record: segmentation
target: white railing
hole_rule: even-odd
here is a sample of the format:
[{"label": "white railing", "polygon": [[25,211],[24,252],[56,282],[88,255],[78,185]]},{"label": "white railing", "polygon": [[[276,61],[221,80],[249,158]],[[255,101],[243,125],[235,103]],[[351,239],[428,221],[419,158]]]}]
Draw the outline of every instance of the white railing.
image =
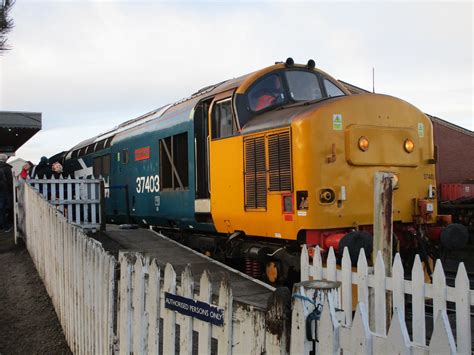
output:
[{"label": "white railing", "polygon": [[[199,290],[195,290],[193,276],[189,266],[184,269],[179,284],[173,266],[167,263],[163,274],[155,259],[149,260],[138,254],[125,254],[120,257],[121,270],[120,275],[118,333],[121,354],[158,354],[162,346],[162,354],[189,354],[193,353],[206,354],[215,353],[215,346],[220,354],[286,354],[285,336],[274,334],[266,330],[265,311],[246,305],[234,302],[231,286],[225,278],[219,284],[218,297],[214,297],[209,273],[205,270],[200,277]],[[198,334],[193,338],[193,332]]]},{"label": "white railing", "polygon": [[76,354],[109,354],[113,353],[114,335],[114,309],[115,267],[116,263],[114,257],[105,252],[99,243],[85,235],[82,230],[75,226],[70,224],[57,208],[46,202],[30,185],[23,184],[18,187],[21,191],[17,197],[23,201],[19,205],[23,207],[22,215],[26,246],[50,297],[70,348]]},{"label": "white railing", "polygon": [[[317,246],[311,265],[309,261],[308,252],[305,245],[301,258],[302,281],[310,279],[319,280],[341,281],[339,296],[324,307],[319,329],[321,342],[319,344],[322,353],[337,353],[341,350],[364,354],[389,353],[444,353],[471,354],[471,307],[474,303],[474,291],[470,289],[468,276],[463,263],[459,264],[454,287],[447,286],[444,272],[441,262],[437,260],[431,283],[425,283],[425,273],[419,257],[415,258],[410,280],[404,279],[404,270],[398,253],[394,259],[391,277],[387,277],[381,253],[379,251],[374,267],[369,269],[364,251],[360,252],[356,271],[352,270],[351,260],[347,249],[344,250],[341,267],[337,266],[334,251],[330,249],[324,266],[320,251]],[[306,304],[299,297],[293,300],[293,315],[300,310],[314,307]],[[448,320],[448,312],[455,315],[455,325],[451,325]],[[342,322],[338,320],[336,309],[341,309],[344,314]],[[357,299],[357,310],[353,319],[353,296]],[[428,323],[425,309],[432,309],[432,316]],[[297,342],[300,348],[310,345],[301,340]],[[456,308],[449,311],[447,302],[453,302]],[[427,333],[432,331],[430,340],[427,344]],[[407,303],[411,301],[411,311],[407,311]],[[387,332],[387,324],[391,325]],[[455,329],[456,337],[452,336]],[[356,290],[353,294],[353,284]]]},{"label": "white railing", "polygon": [[42,179],[34,178],[27,181],[32,186],[49,202],[57,207],[70,223],[85,229],[99,230],[104,222],[102,215],[102,200],[104,196],[103,179],[81,179],[63,178],[61,175],[59,178]]},{"label": "white railing", "polygon": [[[115,279],[115,270],[118,265],[113,257],[104,251],[98,242],[86,236],[80,228],[69,223],[56,206],[49,203],[31,186],[24,184],[19,186],[17,214],[23,214],[24,237],[28,250],[51,299],[71,350],[77,354],[129,354],[188,353],[210,354],[216,352],[220,354],[287,354],[286,328],[284,324],[287,297],[272,296],[271,305],[268,311],[234,301],[231,286],[226,278],[220,281],[217,292],[213,292],[213,286],[208,270],[202,273],[199,284],[195,287],[190,268],[186,267],[178,281],[173,267],[169,264],[161,271],[155,258],[151,261],[140,254],[123,254],[120,258],[120,280]],[[269,316],[274,325],[272,330],[267,328]],[[118,302],[113,296],[118,289]]]}]

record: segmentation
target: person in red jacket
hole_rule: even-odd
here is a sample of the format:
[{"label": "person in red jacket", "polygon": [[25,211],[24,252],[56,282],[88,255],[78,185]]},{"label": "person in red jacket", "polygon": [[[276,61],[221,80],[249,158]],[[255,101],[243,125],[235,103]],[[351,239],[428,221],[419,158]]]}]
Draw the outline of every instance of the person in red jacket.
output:
[{"label": "person in red jacket", "polygon": [[275,75],[272,75],[262,81],[255,89],[257,93],[256,103],[255,104],[254,111],[260,111],[266,108],[282,102],[284,97],[281,82],[279,77]]}]

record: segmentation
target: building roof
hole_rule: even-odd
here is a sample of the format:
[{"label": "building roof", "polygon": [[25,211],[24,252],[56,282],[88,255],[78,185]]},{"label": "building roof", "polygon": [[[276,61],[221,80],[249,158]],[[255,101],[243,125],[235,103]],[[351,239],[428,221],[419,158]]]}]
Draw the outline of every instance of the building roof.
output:
[{"label": "building roof", "polygon": [[446,127],[471,136],[474,137],[474,131],[472,131],[466,128],[457,125],[437,117],[433,116],[429,114],[425,114],[433,121],[431,122],[436,123]]},{"label": "building roof", "polygon": [[30,112],[22,112],[0,111],[0,152],[5,153],[13,153],[42,128],[41,120],[42,113]]}]

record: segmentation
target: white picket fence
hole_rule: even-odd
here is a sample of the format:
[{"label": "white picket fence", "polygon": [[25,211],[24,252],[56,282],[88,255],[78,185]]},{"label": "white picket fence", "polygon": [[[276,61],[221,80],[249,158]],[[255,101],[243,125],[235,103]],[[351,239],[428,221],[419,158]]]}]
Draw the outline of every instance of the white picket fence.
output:
[{"label": "white picket fence", "polygon": [[36,178],[28,180],[28,183],[34,187],[44,198],[57,207],[70,223],[79,226],[84,229],[98,230],[105,221],[102,220],[102,200],[104,195],[103,188],[103,179],[81,179],[63,178],[61,175],[59,178],[41,179]]},{"label": "white picket fence", "polygon": [[[409,281],[404,279],[404,271],[399,255],[395,257],[391,277],[385,277],[385,268],[380,253],[373,268],[369,268],[363,251],[359,256],[357,271],[353,271],[348,250],[344,251],[341,267],[337,266],[334,251],[330,249],[324,264],[318,247],[310,265],[307,249],[303,248],[301,260],[302,279],[338,281],[342,284],[333,297],[325,297],[321,319],[317,326],[319,344],[306,339],[306,319],[315,306],[303,289],[296,290],[301,297],[293,297],[291,330],[285,322],[285,304],[276,302],[267,311],[233,301],[232,287],[226,279],[220,282],[217,292],[213,292],[209,273],[205,270],[196,286],[189,267],[183,271],[179,283],[173,267],[168,263],[163,271],[156,260],[150,260],[139,254],[123,254],[120,259],[120,280],[115,279],[116,260],[103,250],[99,243],[89,238],[78,228],[70,224],[57,207],[48,203],[30,185],[22,184],[18,196],[23,199],[24,225],[27,247],[50,296],[71,350],[78,354],[101,353],[142,354],[149,353],[212,354],[287,354],[287,343],[291,354],[308,354],[314,345],[321,354],[359,353],[363,354],[394,353],[435,354],[471,354],[471,307],[474,303],[474,292],[469,289],[469,281],[464,265],[460,264],[454,287],[447,286],[442,264],[437,260],[432,283],[426,283],[422,264],[417,256]],[[213,324],[172,309],[166,306],[170,296],[187,299],[186,304],[205,304],[220,314],[222,324]],[[455,304],[455,327],[451,327],[447,302]],[[272,319],[280,328],[280,332],[269,331],[269,315],[278,315]],[[353,284],[357,290],[358,309],[353,309]],[[431,307],[433,316],[432,321],[424,312]],[[118,302],[113,298],[118,288]],[[426,339],[432,328],[432,334],[428,343]]]},{"label": "white picket fence", "polygon": [[[392,273],[392,277],[386,277],[385,268],[380,251],[373,268],[369,268],[364,251],[360,252],[356,272],[352,271],[352,266],[348,250],[344,250],[341,267],[337,268],[334,250],[330,249],[324,267],[320,250],[317,246],[311,265],[309,261],[306,245],[303,249],[301,259],[302,281],[310,279],[337,281],[342,282],[337,299],[327,301],[319,323],[320,353],[339,354],[342,349],[344,353],[376,354],[380,353],[453,354],[471,354],[471,313],[470,308],[474,303],[474,291],[470,290],[468,275],[463,263],[459,264],[454,287],[447,286],[444,271],[439,259],[436,263],[432,283],[426,283],[422,263],[417,255],[411,273],[411,280],[405,280],[403,267],[398,253],[394,259]],[[314,309],[314,305],[296,297],[293,301],[293,317],[304,319],[301,314],[307,314]],[[292,354],[309,349],[312,343],[306,340],[303,332],[296,341],[292,333]],[[447,302],[455,303],[455,338],[447,315]],[[434,324],[427,324],[425,310],[432,306]],[[356,285],[358,305],[353,319],[353,285]],[[430,341],[426,343],[427,325],[433,330]],[[392,312],[387,312],[387,294],[391,298]],[[392,316],[389,329],[387,333],[387,313]],[[407,312],[408,295],[411,299],[411,312]],[[337,309],[342,309],[343,317],[338,316]],[[292,332],[296,325],[293,321]]]},{"label": "white picket fence", "polygon": [[76,354],[112,354],[114,342],[114,309],[115,267],[116,263],[114,257],[105,252],[100,244],[87,236],[77,227],[69,223],[59,210],[47,202],[30,186],[26,184],[18,186],[23,192],[17,195],[25,200],[21,205],[24,210],[25,243],[40,276],[52,301],[70,348]]},{"label": "white picket fence", "polygon": [[[217,292],[213,292],[211,277],[208,271],[203,272],[196,288],[189,266],[182,272],[180,283],[172,266],[168,263],[162,271],[157,261],[145,258],[140,254],[123,254],[120,258],[120,280],[115,279],[116,260],[104,251],[99,243],[88,237],[76,226],[70,224],[57,208],[46,201],[37,191],[27,184],[22,184],[18,195],[22,202],[16,206],[23,208],[25,240],[29,252],[51,298],[71,350],[76,354],[159,354],[189,354],[193,353],[206,354],[286,354],[286,333],[266,330],[267,311],[233,301],[231,285],[226,279],[221,280]],[[166,308],[165,301],[170,296],[183,297],[192,302],[199,302],[219,311],[218,317],[223,324],[215,324]],[[284,306],[276,300],[270,310],[273,322],[278,322],[283,313]],[[118,302],[114,298],[114,292],[118,288]]]},{"label": "white picket fence", "polygon": [[[209,354],[213,353],[224,354],[285,354],[284,338],[266,331],[265,326],[265,311],[246,305],[234,302],[231,287],[226,279],[221,280],[218,291],[218,297],[214,297],[209,273],[205,270],[200,277],[199,290],[195,289],[192,272],[189,266],[184,269],[179,284],[172,265],[167,264],[163,274],[156,260],[149,260],[138,254],[125,254],[120,257],[121,270],[120,275],[118,333],[121,354],[158,354],[162,345],[162,354]],[[217,325],[176,312],[165,306],[166,294],[177,295],[193,301],[216,306],[222,313],[223,325]]]}]

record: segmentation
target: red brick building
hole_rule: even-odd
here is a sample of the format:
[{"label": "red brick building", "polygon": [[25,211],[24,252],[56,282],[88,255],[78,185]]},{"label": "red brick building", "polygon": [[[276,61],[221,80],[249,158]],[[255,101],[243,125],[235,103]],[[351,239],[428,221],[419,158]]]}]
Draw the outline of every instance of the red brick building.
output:
[{"label": "red brick building", "polygon": [[458,126],[434,116],[428,115],[431,119],[433,124],[434,140],[438,150],[438,162],[436,168],[437,181],[438,185],[444,183],[458,183],[470,181],[474,181],[474,132]]},{"label": "red brick building", "polygon": [[[443,183],[460,183],[470,181],[474,181],[474,132],[465,128],[461,127],[439,118],[427,114],[433,124],[434,140],[438,153],[438,161],[436,167],[436,175],[438,186]],[[371,93],[368,91],[348,83],[340,81],[352,94]]]}]

